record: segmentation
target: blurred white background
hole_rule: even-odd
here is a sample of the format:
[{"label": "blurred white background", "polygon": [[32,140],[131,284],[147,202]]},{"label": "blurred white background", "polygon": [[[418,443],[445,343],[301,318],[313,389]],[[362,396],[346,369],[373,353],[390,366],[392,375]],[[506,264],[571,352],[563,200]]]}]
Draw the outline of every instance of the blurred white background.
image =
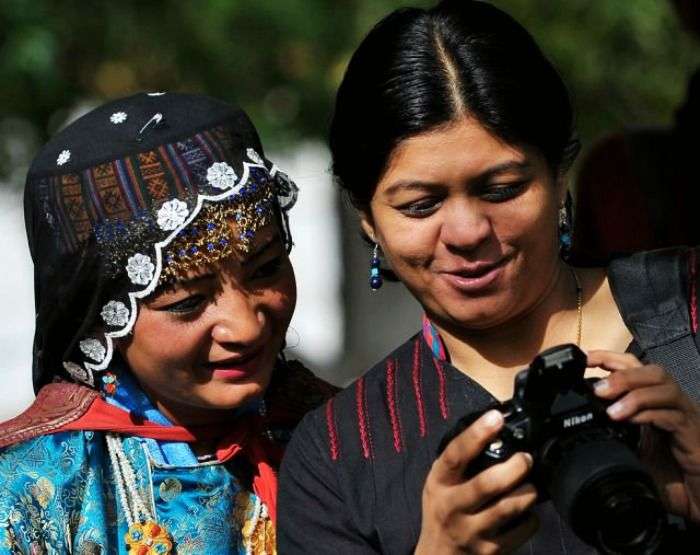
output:
[{"label": "blurred white background", "polygon": [[31,381],[31,349],[34,326],[33,270],[25,236],[21,193],[17,188],[0,187],[0,236],[2,243],[2,271],[0,271],[0,289],[2,312],[0,319],[0,352],[2,356],[0,391],[0,421],[8,418],[27,406],[33,397]]}]

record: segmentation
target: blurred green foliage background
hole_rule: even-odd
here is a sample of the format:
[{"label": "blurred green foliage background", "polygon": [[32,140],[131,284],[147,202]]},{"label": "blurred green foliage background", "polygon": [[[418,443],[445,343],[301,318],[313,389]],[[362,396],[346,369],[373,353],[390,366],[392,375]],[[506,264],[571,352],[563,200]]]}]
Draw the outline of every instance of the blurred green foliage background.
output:
[{"label": "blurred green foliage background", "polygon": [[[390,0],[150,0],[146,1],[0,0],[0,183],[21,185],[27,162],[38,146],[80,108],[140,90],[176,90],[199,91],[237,102],[248,111],[261,130],[264,143],[278,149],[303,138],[324,137],[335,91],[351,52],[374,22],[392,9],[402,5],[429,6],[434,2]],[[684,94],[686,79],[699,60],[700,49],[682,31],[668,0],[498,0],[494,2],[525,24],[563,74],[574,96],[584,146],[605,132],[627,125],[667,123]]]}]

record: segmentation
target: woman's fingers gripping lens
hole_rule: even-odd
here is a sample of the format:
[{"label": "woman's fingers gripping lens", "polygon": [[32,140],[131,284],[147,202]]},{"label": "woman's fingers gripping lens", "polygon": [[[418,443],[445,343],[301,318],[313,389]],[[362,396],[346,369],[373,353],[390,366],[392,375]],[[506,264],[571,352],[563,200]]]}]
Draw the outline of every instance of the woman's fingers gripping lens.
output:
[{"label": "woman's fingers gripping lens", "polygon": [[[516,453],[509,459],[484,470],[469,480],[454,489],[455,495],[461,497],[461,505],[465,511],[472,513],[482,512],[512,493],[519,484],[524,481],[532,466],[532,457],[525,453]],[[537,495],[531,485],[527,491],[528,495],[522,499],[529,500],[531,495]],[[511,507],[510,501],[506,501],[506,506]]]}]

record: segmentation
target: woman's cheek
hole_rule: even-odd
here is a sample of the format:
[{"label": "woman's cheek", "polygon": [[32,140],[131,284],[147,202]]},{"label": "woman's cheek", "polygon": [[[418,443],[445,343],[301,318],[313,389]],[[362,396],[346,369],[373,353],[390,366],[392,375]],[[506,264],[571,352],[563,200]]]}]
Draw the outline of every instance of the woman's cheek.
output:
[{"label": "woman's cheek", "polygon": [[266,300],[266,304],[274,315],[276,320],[282,322],[285,328],[291,320],[296,304],[296,297],[297,293],[295,277],[290,263],[284,278],[278,288],[270,291]]},{"label": "woman's cheek", "polygon": [[438,241],[440,229],[436,223],[425,220],[416,220],[405,218],[392,226],[387,226],[383,231],[382,236],[384,248],[384,256],[396,265],[402,264],[415,265],[428,258],[433,256],[435,247]]},{"label": "woman's cheek", "polygon": [[142,371],[161,381],[165,381],[181,372],[189,373],[194,369],[200,350],[198,346],[204,343],[204,333],[201,326],[189,323],[178,323],[174,325],[161,325],[157,330],[153,329],[146,336],[148,340],[146,345],[141,345],[140,351],[144,355],[140,357],[144,363]]},{"label": "woman's cheek", "polygon": [[[384,254],[389,266],[403,279],[402,272],[410,272],[425,265],[427,261],[434,257],[433,248],[423,244],[422,239],[419,235],[412,237],[408,234],[405,236],[399,237],[394,244],[389,244],[387,250]],[[410,274],[404,277],[410,281]]]}]

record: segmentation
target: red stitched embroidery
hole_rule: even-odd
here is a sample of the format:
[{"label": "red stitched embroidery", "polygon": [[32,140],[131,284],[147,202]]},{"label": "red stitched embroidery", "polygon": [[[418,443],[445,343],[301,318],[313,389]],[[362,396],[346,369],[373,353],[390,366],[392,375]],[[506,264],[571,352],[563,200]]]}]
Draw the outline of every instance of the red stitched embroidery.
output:
[{"label": "red stitched embroidery", "polygon": [[690,303],[690,312],[692,333],[696,334],[698,330],[697,298],[697,276],[696,253],[695,249],[691,248],[689,255],[689,269]]},{"label": "red stitched embroidery", "polygon": [[364,377],[360,377],[356,383],[356,405],[358,416],[358,425],[363,456],[367,459],[370,457],[370,449],[369,445],[367,421],[364,404]]},{"label": "red stitched embroidery", "polygon": [[401,440],[400,425],[398,419],[398,413],[396,405],[395,392],[395,374],[396,364],[394,360],[388,359],[386,365],[386,393],[393,436],[394,440],[393,442],[394,448],[397,453],[401,452]]},{"label": "red stitched embroidery", "polygon": [[333,409],[334,398],[330,398],[326,404],[326,418],[329,437],[329,446],[331,459],[335,461],[339,458],[339,444]]},{"label": "red stitched embroidery", "polygon": [[422,385],[420,359],[420,339],[416,339],[414,343],[413,359],[412,378],[413,385],[417,408],[419,424],[419,429],[420,437],[425,437],[427,431],[425,415],[424,403],[422,395]]},{"label": "red stitched embroidery", "polygon": [[444,420],[447,420],[448,416],[448,410],[446,396],[446,384],[445,379],[444,370],[440,361],[433,357],[434,364],[437,372],[439,383],[439,402],[441,414]]}]

